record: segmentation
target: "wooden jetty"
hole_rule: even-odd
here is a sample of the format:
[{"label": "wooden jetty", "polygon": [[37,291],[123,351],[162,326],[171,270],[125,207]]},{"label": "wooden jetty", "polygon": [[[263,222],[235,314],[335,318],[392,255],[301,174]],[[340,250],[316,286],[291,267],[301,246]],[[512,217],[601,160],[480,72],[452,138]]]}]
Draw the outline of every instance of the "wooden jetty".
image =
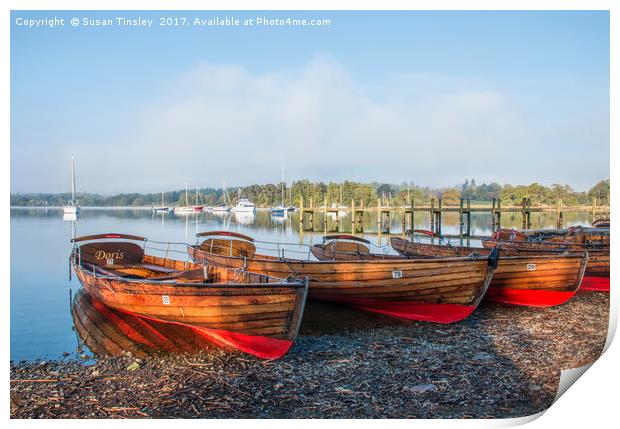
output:
[{"label": "wooden jetty", "polygon": [[[494,232],[502,226],[502,213],[520,213],[522,217],[522,229],[531,228],[531,213],[555,213],[557,227],[562,229],[564,221],[564,213],[571,212],[591,212],[593,216],[609,214],[609,206],[598,206],[595,198],[590,206],[565,206],[561,200],[554,206],[532,206],[530,199],[523,198],[520,205],[502,206],[499,199],[494,198],[489,206],[476,205],[472,206],[470,199],[460,199],[458,206],[444,206],[442,199],[431,199],[429,206],[416,205],[413,197],[408,204],[404,199],[402,206],[386,206],[382,204],[382,200],[378,199],[376,206],[364,206],[363,202],[358,205],[353,199],[350,206],[346,207],[341,206],[333,207],[328,206],[327,199],[321,207],[316,207],[311,199],[309,206],[305,208],[303,199],[300,200],[299,229],[301,234],[306,231],[331,232],[338,232],[342,217],[341,212],[351,213],[351,220],[350,233],[355,234],[359,233],[385,235],[403,235],[407,229],[414,229],[415,213],[430,213],[430,230],[442,235],[442,219],[444,213],[459,213],[459,235],[452,235],[452,237],[479,239],[483,238],[471,234],[471,213],[486,213],[491,215],[491,227]],[[364,231],[363,217],[365,212],[372,212],[377,213],[377,231]],[[391,233],[390,228],[392,217],[401,215],[401,232],[397,234]],[[336,228],[328,229],[328,217],[334,218]]]}]

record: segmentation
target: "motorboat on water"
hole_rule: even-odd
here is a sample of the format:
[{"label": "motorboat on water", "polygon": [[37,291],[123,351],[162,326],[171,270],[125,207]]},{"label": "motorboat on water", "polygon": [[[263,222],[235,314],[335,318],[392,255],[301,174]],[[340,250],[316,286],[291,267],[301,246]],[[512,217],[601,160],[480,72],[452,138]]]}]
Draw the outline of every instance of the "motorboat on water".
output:
[{"label": "motorboat on water", "polygon": [[240,198],[238,202],[231,210],[236,213],[255,213],[256,209],[255,204],[247,199],[248,198]]}]

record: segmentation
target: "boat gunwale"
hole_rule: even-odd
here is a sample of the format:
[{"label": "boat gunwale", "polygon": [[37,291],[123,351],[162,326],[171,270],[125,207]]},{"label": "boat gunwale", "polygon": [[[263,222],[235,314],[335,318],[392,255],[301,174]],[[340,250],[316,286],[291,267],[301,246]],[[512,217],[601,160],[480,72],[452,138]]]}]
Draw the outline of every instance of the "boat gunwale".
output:
[{"label": "boat gunwale", "polygon": [[[70,265],[76,272],[80,271],[96,279],[106,279],[120,281],[128,283],[142,283],[152,285],[160,285],[184,287],[239,288],[257,287],[261,288],[280,287],[296,287],[303,288],[306,281],[303,276],[291,276],[290,279],[252,272],[241,268],[211,266],[212,269],[231,271],[236,274],[253,275],[266,279],[266,282],[221,282],[217,283],[201,282],[181,282],[176,279],[138,278],[130,278],[119,275],[110,275],[98,273],[94,270],[98,265],[89,263],[93,269],[88,268],[83,265],[85,262],[81,260],[80,248],[84,243],[78,245],[77,242],[95,242],[99,243],[120,242],[115,240],[128,240],[142,242],[145,246],[148,239],[143,237],[124,234],[106,233],[77,237],[70,240],[73,244],[70,256]],[[177,274],[199,269],[208,270],[210,265],[202,263],[181,260],[143,253],[141,263],[135,264],[135,268],[140,268],[144,263],[144,258],[157,258],[175,263],[199,265],[195,268],[184,270],[175,270]],[[165,267],[165,264],[150,263],[150,265]],[[169,243],[173,244],[180,244],[190,248],[189,243]],[[155,241],[151,241],[155,243],[162,243]]]},{"label": "boat gunwale", "polygon": [[[508,260],[508,261],[526,258],[539,258],[548,259],[552,261],[562,258],[573,258],[575,259],[584,257],[589,258],[590,254],[590,250],[566,250],[561,252],[559,251],[532,251],[532,255],[501,255],[502,250],[501,246],[495,246],[500,248],[499,261]],[[421,245],[426,246],[431,246],[449,249],[453,247],[459,249],[472,249],[475,253],[476,249],[489,251],[493,248],[478,248],[467,246],[455,246],[427,243],[416,243],[409,240],[398,237],[390,237],[390,243],[395,239],[405,241],[417,246]],[[442,256],[420,255],[420,257],[432,259],[443,259],[446,257]],[[404,258],[408,257],[406,255],[402,255],[401,251],[392,246],[392,248]],[[404,253],[407,250],[403,250]]]},{"label": "boat gunwale", "polygon": [[[428,263],[437,262],[434,259],[422,257],[418,258],[388,259],[383,260],[377,259],[370,260],[332,261],[326,261],[306,259],[284,258],[275,256],[260,254],[256,254],[252,257],[244,257],[231,255],[227,255],[210,252],[200,248],[200,245],[189,245],[194,251],[203,252],[213,256],[233,259],[243,261],[251,261],[267,263],[298,264],[326,265],[333,264],[341,265],[346,264],[366,264],[370,263],[374,265],[386,265],[398,262],[406,261],[411,263],[416,262]],[[441,258],[442,261],[449,262],[473,262],[486,261],[488,256],[479,255],[475,257],[466,256],[462,257],[451,257]],[[197,263],[204,263],[204,261],[199,261],[193,260]]]},{"label": "boat gunwale", "polygon": [[212,267],[215,268],[231,271],[239,273],[250,274],[277,280],[279,281],[272,283],[260,283],[224,282],[216,283],[200,282],[181,282],[171,279],[157,280],[157,278],[129,278],[118,275],[119,276],[100,274],[93,275],[93,271],[86,268],[75,263],[71,263],[76,272],[80,271],[96,279],[112,280],[130,283],[140,283],[171,286],[186,287],[236,288],[240,288],[259,287],[263,288],[282,287],[304,287],[304,278],[299,278],[289,281],[287,279],[251,272],[243,269],[220,267]]},{"label": "boat gunwale", "polygon": [[[504,244],[508,244],[508,246],[518,251],[531,252],[557,253],[562,252],[575,252],[584,251],[598,253],[609,253],[610,249],[610,245],[594,244],[585,244],[565,242],[528,241],[523,241],[501,240],[489,238],[480,240],[483,245],[486,243],[491,246],[485,248],[500,247]],[[548,248],[534,249],[538,246],[543,247],[548,246]]]}]

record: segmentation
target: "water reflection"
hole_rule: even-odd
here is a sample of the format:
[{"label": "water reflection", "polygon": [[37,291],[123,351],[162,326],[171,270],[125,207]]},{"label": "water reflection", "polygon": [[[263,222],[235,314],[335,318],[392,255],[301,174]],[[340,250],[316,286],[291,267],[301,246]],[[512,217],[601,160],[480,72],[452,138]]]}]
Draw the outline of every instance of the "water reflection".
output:
[{"label": "water reflection", "polygon": [[197,331],[183,325],[159,322],[112,309],[89,295],[83,288],[76,293],[71,306],[71,312],[75,330],[79,338],[78,353],[83,354],[84,345],[96,356],[105,356],[118,355],[125,351],[130,351],[135,357],[142,357],[165,353],[183,353],[192,352],[213,347],[211,343]]},{"label": "water reflection", "polygon": [[235,212],[234,211],[233,216],[237,224],[246,226],[251,225],[255,222],[255,214],[252,212]]}]

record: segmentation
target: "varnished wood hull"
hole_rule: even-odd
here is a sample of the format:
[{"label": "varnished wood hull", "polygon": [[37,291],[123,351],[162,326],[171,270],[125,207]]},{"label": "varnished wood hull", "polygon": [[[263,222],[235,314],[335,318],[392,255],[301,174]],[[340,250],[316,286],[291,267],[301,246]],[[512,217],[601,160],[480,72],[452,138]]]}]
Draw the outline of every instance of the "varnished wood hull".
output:
[{"label": "varnished wood hull", "polygon": [[[512,256],[501,256],[490,286],[485,298],[502,303],[525,306],[544,307],[559,305],[569,300],[578,290],[583,278],[587,262],[587,253],[570,253]],[[392,247],[401,254],[408,257],[443,257],[466,256],[473,253],[488,254],[490,249],[473,248],[464,246],[453,246],[418,243],[393,236],[390,241]]]},{"label": "varnished wood hull", "polygon": [[[100,276],[74,265],[78,279],[89,294],[96,300],[115,310],[140,316],[145,319],[183,325],[199,331],[218,346],[231,347],[262,358],[273,359],[280,357],[289,350],[298,332],[308,287],[303,282],[255,283],[265,277],[249,273],[217,272],[221,283],[184,283],[151,279],[137,279]],[[143,263],[181,270],[201,267],[194,264],[145,255]],[[241,275],[238,282],[233,278]]]},{"label": "varnished wood hull", "polygon": [[438,261],[420,259],[416,260],[339,261],[329,262],[305,261],[258,255],[248,258],[210,253],[193,245],[188,249],[193,260],[215,266],[234,268],[245,268],[251,271],[278,277],[286,277],[290,275],[306,276],[309,281],[308,298],[348,304],[364,310],[408,320],[419,320],[440,323],[452,323],[463,319],[475,310],[488,288],[493,272],[486,257],[476,260],[465,258],[455,258]]},{"label": "varnished wood hull", "polygon": [[610,253],[609,246],[605,247],[595,247],[569,243],[537,242],[494,240],[482,240],[482,245],[488,249],[499,246],[505,254],[516,255],[525,255],[551,253],[559,253],[568,251],[573,252],[588,251],[588,261],[585,273],[580,289],[588,291],[594,291],[609,292],[610,288]]}]

